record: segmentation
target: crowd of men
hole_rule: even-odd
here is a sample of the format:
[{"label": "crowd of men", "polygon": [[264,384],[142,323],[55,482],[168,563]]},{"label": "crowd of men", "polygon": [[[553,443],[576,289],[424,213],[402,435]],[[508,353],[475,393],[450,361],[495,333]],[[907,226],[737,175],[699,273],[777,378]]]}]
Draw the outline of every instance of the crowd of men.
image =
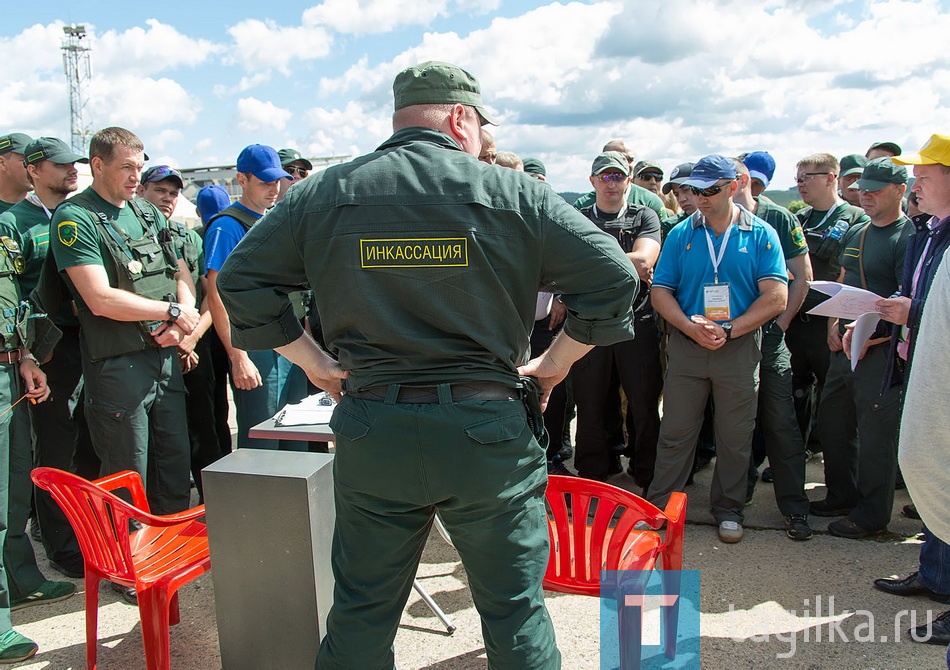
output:
[{"label": "crowd of men", "polygon": [[[764,196],[776,167],[767,150],[732,157],[714,154],[676,166],[667,180],[658,162],[638,159],[624,140],[611,140],[591,162],[591,191],[573,203],[571,225],[582,231],[518,251],[476,211],[463,214],[489,232],[464,252],[496,266],[506,254],[524,253],[526,265],[514,279],[537,291],[529,351],[511,356],[510,364],[543,381],[547,472],[606,481],[626,470],[647,500],[660,507],[690,483],[708,444],[716,453],[710,498],[721,542],[742,540],[743,507],[750,501],[763,462],[790,540],[811,539],[808,515],[834,516],[829,533],[856,540],[885,532],[899,478],[898,443],[904,391],[931,285],[950,240],[950,138],[935,134],[919,153],[904,153],[891,142],[876,143],[863,155],[810,154],[798,160],[796,182],[805,207],[794,214]],[[145,164],[144,144],[133,132],[113,126],[93,135],[87,157],[76,154],[60,139],[14,133],[0,137],[0,242],[2,246],[0,406],[0,493],[0,663],[24,660],[37,646],[12,629],[10,610],[66,599],[76,591],[73,582],[49,580],[39,571],[27,531],[29,517],[53,569],[70,578],[83,577],[83,561],[73,529],[47,494],[33,490],[28,472],[39,465],[70,470],[90,479],[128,469],[141,474],[152,512],[165,515],[188,508],[192,482],[202,494],[200,470],[231,451],[227,383],[236,406],[237,448],[327,451],[324,443],[251,439],[248,428],[320,388],[372,405],[456,403],[457,388],[439,365],[415,361],[414,376],[431,387],[402,386],[401,373],[414,348],[400,341],[404,359],[392,359],[373,337],[374,327],[381,342],[421,326],[378,297],[396,289],[365,278],[314,293],[316,266],[326,272],[340,262],[315,251],[297,266],[298,222],[313,215],[304,198],[330,199],[331,180],[307,179],[314,166],[296,150],[250,144],[236,159],[238,201],[219,186],[205,186],[195,199],[202,226],[193,230],[171,219],[185,182],[174,166]],[[496,149],[476,83],[454,93],[463,70],[452,70],[445,91],[428,88],[452,66],[428,63],[424,80],[411,68],[396,78],[395,136],[372,157],[371,170],[396,169],[384,162],[406,144],[460,148],[466,157],[444,164],[444,176],[501,198],[509,196],[506,167],[546,182],[544,163]],[[926,594],[950,602],[950,537],[933,533],[929,506],[919,569],[906,578],[877,580],[874,586],[897,595]],[[818,279],[874,292],[881,320],[864,343],[847,321],[809,313],[828,296],[808,285]],[[341,631],[360,613],[355,574],[377,578],[374,568],[351,555],[346,570],[335,563],[338,593],[330,632],[338,648],[324,644],[324,659],[365,644]],[[504,544],[489,557],[459,509],[440,508],[471,574],[490,573]],[[626,283],[627,316],[613,316],[586,293],[607,290],[597,270],[576,265],[586,253]],[[810,503],[805,493],[805,459],[819,450],[824,454],[826,498]],[[366,499],[338,500],[338,538],[358,535]],[[338,451],[337,478],[346,482],[343,468],[384,473],[387,457],[366,445],[361,462]],[[556,219],[564,203],[547,184],[528,193],[535,209],[520,216]],[[464,398],[497,401],[510,394],[488,365]],[[363,437],[367,422],[351,407],[335,427],[344,446]],[[950,611],[933,622],[929,641],[950,643]],[[352,204],[378,205],[371,184],[353,183]],[[469,293],[448,280],[434,289],[451,304]],[[544,483],[531,480],[509,498],[537,500]],[[350,223],[354,230],[389,230],[368,213]],[[392,320],[368,327],[359,321],[360,305]],[[472,581],[477,601],[494,606],[500,594]],[[89,163],[93,184],[79,194],[77,163]],[[54,348],[40,339],[41,319],[61,334]],[[909,484],[922,478],[920,460],[908,459],[904,467]],[[542,621],[543,607],[533,595],[524,616]],[[490,329],[483,339],[518,348]],[[480,314],[458,319],[477,332]],[[527,278],[534,262],[549,281]],[[337,242],[317,231],[304,241]],[[554,262],[554,249],[580,255]],[[913,193],[905,165],[914,165]],[[514,636],[510,620],[497,630]],[[134,603],[134,589],[120,589]]]}]

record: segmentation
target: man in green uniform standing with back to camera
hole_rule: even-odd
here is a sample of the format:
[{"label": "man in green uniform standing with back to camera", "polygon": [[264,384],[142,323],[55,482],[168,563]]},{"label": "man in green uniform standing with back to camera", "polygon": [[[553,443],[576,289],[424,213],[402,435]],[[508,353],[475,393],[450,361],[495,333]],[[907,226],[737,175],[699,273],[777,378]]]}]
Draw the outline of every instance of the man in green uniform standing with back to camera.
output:
[{"label": "man in green uniform standing with back to camera", "polygon": [[[549,554],[544,502],[546,457],[530,426],[540,422],[537,381],[546,394],[591,347],[629,339],[632,328],[631,302],[638,286],[637,273],[613,238],[595,227],[544,184],[524,174],[479,163],[481,125],[494,122],[483,107],[478,81],[454,65],[431,61],[403,70],[395,79],[394,135],[373,153],[309,177],[247,234],[225,263],[218,280],[237,343],[247,349],[273,347],[302,367],[316,385],[342,398],[331,421],[338,445],[334,465],[336,516],[332,556],[336,592],[316,665],[319,670],[394,667],[393,640],[436,510],[445,523],[460,554],[482,623],[489,668],[519,670],[560,668],[552,624],[543,603],[542,580]],[[538,289],[560,293],[568,311],[563,331],[544,354],[528,362],[529,339]],[[285,294],[313,286],[329,355],[304,333]]]}]

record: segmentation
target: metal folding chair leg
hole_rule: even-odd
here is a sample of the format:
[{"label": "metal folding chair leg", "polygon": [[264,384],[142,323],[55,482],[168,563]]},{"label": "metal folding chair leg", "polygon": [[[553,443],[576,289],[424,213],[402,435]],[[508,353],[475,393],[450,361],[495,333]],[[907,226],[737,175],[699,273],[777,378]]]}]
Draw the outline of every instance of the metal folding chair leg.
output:
[{"label": "metal folding chair leg", "polygon": [[456,627],[439,606],[425,590],[417,579],[414,579],[413,586],[424,601],[440,620],[443,624],[449,634],[455,633]]}]

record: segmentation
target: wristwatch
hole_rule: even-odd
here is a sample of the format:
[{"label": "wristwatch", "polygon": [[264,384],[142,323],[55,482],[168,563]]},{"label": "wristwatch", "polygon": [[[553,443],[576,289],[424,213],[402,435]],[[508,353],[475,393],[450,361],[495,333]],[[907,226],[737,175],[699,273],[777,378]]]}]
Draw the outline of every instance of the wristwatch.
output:
[{"label": "wristwatch", "polygon": [[168,317],[167,321],[170,323],[175,323],[181,314],[181,309],[179,304],[174,302],[170,302],[168,309]]},{"label": "wristwatch", "polygon": [[725,333],[725,338],[727,341],[732,339],[732,334],[733,324],[730,322],[726,322],[720,325]]}]

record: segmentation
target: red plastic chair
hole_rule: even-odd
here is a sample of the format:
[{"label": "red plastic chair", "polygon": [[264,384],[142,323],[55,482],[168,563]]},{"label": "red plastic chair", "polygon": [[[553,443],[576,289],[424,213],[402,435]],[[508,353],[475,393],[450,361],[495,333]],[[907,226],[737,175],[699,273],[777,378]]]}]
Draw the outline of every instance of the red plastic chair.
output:
[{"label": "red plastic chair", "polygon": [[[644,596],[650,574],[659,558],[665,593],[678,593],[685,527],[686,494],[673,493],[665,510],[660,509],[632,493],[611,485],[584,478],[550,475],[547,488],[548,524],[551,552],[543,584],[546,590],[573,594],[601,596],[601,571],[640,571],[636,577],[621,576],[612,591],[617,600],[621,642],[621,668],[639,668],[642,620],[642,606],[628,607],[626,596]],[[664,648],[667,658],[675,658],[679,600],[672,606],[663,608],[665,638]],[[637,529],[638,522],[644,522],[648,529]],[[665,538],[657,531],[665,524]]]},{"label": "red plastic chair", "polygon": [[[160,516],[151,515],[140,476],[135,472],[127,471],[91,481],[57,469],[41,467],[33,470],[31,476],[36,485],[49,491],[66,516],[76,533],[84,559],[85,581],[87,669],[96,669],[99,581],[105,579],[123,586],[136,588],[146,659],[147,670],[168,670],[170,664],[169,625],[179,623],[178,588],[211,569],[206,525],[196,519],[205,515],[204,505],[176,514]],[[112,493],[115,489],[128,489],[134,502],[129,504]],[[132,520],[141,525],[140,529],[129,532]]]}]

